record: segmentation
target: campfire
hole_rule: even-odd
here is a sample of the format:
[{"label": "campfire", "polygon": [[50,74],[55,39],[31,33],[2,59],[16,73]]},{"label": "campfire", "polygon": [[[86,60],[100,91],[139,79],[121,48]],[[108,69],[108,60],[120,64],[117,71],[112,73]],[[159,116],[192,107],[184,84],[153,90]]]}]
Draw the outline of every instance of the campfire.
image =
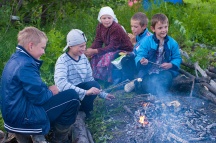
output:
[{"label": "campfire", "polygon": [[201,109],[197,109],[187,105],[182,104],[177,100],[170,101],[162,100],[161,99],[157,100],[157,97],[150,94],[144,94],[146,95],[141,95],[143,100],[138,103],[137,109],[133,113],[128,106],[124,106],[124,109],[130,114],[133,119],[134,123],[128,123],[126,127],[128,142],[142,143],[145,142],[166,142],[170,143],[177,142],[183,143],[196,142],[216,142],[216,122],[209,120],[209,116]]}]

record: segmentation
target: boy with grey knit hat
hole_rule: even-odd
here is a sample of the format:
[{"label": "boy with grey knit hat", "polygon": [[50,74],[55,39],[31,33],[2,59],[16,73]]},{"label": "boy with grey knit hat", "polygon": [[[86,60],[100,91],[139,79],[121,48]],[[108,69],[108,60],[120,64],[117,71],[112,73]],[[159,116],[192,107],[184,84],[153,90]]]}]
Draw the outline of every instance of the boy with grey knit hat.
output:
[{"label": "boy with grey knit hat", "polygon": [[81,102],[80,110],[85,112],[87,117],[87,119],[90,115],[90,111],[94,110],[93,109],[93,102],[97,95],[108,100],[110,100],[115,97],[114,96],[105,92],[101,91],[99,83],[95,81],[92,75],[92,70],[89,62],[87,58],[84,54],[84,53],[86,49],[86,45],[87,39],[85,35],[81,30],[77,29],[73,29],[68,33],[67,38],[67,44],[63,51],[67,51],[59,57],[56,63],[55,68],[55,72],[54,77],[55,83],[61,92],[62,91],[70,89],[74,89],[78,94]]}]

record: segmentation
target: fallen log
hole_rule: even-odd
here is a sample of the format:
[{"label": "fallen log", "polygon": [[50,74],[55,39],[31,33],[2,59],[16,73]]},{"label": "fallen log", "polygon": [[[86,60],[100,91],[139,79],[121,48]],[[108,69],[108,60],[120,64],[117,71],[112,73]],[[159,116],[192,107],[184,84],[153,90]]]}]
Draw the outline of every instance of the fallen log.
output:
[{"label": "fallen log", "polygon": [[203,87],[204,86],[200,84],[202,83],[196,83],[196,90],[197,94],[196,95],[200,97],[210,101],[214,103],[215,105],[216,103],[216,96],[214,94],[207,90],[205,89],[207,88]]},{"label": "fallen log", "polygon": [[93,140],[91,135],[88,129],[85,124],[84,119],[85,121],[85,116],[86,116],[84,112],[79,111],[75,122],[73,125],[71,131],[72,129],[72,142],[75,143],[93,143]]}]

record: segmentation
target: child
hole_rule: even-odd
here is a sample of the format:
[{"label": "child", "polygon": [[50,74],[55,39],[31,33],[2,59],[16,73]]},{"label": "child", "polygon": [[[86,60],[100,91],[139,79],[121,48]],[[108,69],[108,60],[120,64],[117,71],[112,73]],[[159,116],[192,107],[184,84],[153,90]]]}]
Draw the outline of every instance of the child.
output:
[{"label": "child", "polygon": [[124,51],[131,52],[133,48],[133,46],[128,36],[120,24],[116,23],[118,22],[116,17],[113,11],[110,7],[102,7],[98,15],[98,21],[100,22],[97,27],[95,39],[90,48],[86,49],[85,55],[91,58],[91,65],[93,72],[93,78],[98,79],[116,84],[121,81],[121,72],[114,67],[111,63],[111,61],[118,57],[120,51]]},{"label": "child", "polygon": [[49,133],[50,128],[50,124],[54,130],[54,134],[52,143],[63,142],[69,141],[68,136],[68,131],[70,130],[70,126],[74,123],[77,115],[80,103],[78,99],[77,93],[73,90],[67,90],[63,92],[59,92],[55,85],[48,87],[43,82],[40,76],[39,70],[42,63],[40,58],[45,52],[46,44],[48,40],[44,32],[41,31],[34,27],[27,27],[18,33],[18,46],[16,47],[16,51],[11,57],[5,66],[3,71],[2,78],[2,106],[1,110],[4,121],[4,126],[7,132],[15,133],[15,135],[18,142],[19,143],[29,142],[30,134],[32,137],[33,143],[46,143],[44,135]]},{"label": "child", "polygon": [[174,39],[167,35],[168,31],[168,27],[169,25],[167,16],[163,14],[158,13],[160,14],[156,14],[152,17],[151,24],[151,29],[154,33],[154,34],[145,38],[142,42],[137,52],[137,56],[135,57],[135,61],[139,72],[137,76],[143,79],[142,85],[143,91],[144,92],[149,92],[155,94],[161,94],[169,89],[171,85],[173,78],[177,76],[179,74],[179,70],[181,62],[181,57],[178,44]]},{"label": "child", "polygon": [[114,96],[105,92],[101,91],[100,86],[94,79],[92,76],[92,70],[91,68],[88,60],[84,53],[86,49],[86,44],[87,40],[84,33],[81,31],[77,29],[73,29],[68,33],[67,38],[67,44],[63,51],[67,51],[67,52],[61,55],[56,62],[55,71],[54,77],[55,83],[61,91],[64,91],[69,89],[73,89],[78,93],[81,104],[80,110],[85,112],[87,119],[90,115],[90,111],[94,110],[93,109],[93,102],[97,95],[108,100],[110,100],[115,97]]},{"label": "child", "polygon": [[130,39],[134,46],[134,48],[133,52],[130,52],[126,54],[126,57],[122,58],[121,62],[123,75],[123,80],[129,79],[130,80],[134,79],[135,74],[137,73],[136,70],[135,60],[134,60],[138,49],[142,40],[143,39],[148,36],[153,34],[149,32],[147,27],[148,23],[148,19],[146,15],[144,13],[140,12],[139,12],[135,14],[134,14],[131,19],[131,29],[133,34],[128,33],[130,34],[127,35],[131,38]]}]

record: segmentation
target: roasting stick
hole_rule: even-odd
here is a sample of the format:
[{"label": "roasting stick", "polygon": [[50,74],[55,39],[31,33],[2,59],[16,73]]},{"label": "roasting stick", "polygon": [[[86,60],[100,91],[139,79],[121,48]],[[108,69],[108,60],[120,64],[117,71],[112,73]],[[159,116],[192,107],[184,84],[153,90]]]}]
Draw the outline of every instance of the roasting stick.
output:
[{"label": "roasting stick", "polygon": [[151,61],[148,61],[149,63],[160,66],[161,64],[156,63]]},{"label": "roasting stick", "polygon": [[106,92],[114,89],[121,86],[126,84],[130,82],[130,80],[126,79],[128,80],[123,81],[118,84],[117,84],[114,86],[112,86],[102,90],[100,91],[105,91]]}]

